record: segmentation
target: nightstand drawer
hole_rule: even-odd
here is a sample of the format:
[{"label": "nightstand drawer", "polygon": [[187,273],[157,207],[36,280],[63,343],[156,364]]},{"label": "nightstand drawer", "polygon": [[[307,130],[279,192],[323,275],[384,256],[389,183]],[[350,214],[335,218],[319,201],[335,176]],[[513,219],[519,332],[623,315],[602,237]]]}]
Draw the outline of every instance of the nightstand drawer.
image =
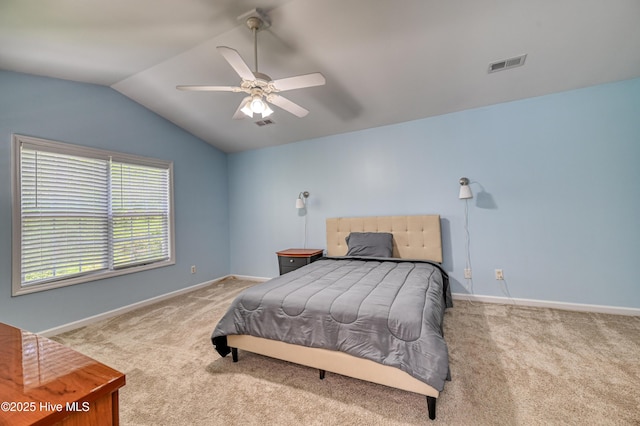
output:
[{"label": "nightstand drawer", "polygon": [[280,267],[292,267],[296,269],[309,263],[309,257],[295,257],[279,256],[279,263]]}]

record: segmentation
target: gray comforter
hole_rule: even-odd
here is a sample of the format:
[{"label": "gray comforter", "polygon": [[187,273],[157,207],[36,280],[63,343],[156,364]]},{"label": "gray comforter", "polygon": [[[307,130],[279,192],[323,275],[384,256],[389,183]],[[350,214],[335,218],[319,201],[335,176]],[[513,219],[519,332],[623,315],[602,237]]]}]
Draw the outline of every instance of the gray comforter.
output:
[{"label": "gray comforter", "polygon": [[444,310],[452,305],[447,274],[438,265],[427,262],[364,258],[324,258],[299,269],[248,289],[237,297],[212,334],[213,343],[220,354],[225,357],[230,351],[226,341],[226,335],[245,334],[301,345],[339,351],[398,368],[440,391],[449,377],[448,350],[442,331]]}]

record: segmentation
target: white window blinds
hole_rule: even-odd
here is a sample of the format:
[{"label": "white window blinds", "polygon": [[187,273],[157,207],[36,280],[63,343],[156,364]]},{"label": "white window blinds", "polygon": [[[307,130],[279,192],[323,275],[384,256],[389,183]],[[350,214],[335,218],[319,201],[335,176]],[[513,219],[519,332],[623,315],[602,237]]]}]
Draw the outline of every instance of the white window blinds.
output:
[{"label": "white window blinds", "polygon": [[21,154],[21,187],[22,247],[21,259],[23,284],[31,284],[108,268],[108,213],[107,162],[104,161],[23,148]]},{"label": "white window blinds", "polygon": [[175,263],[173,256],[171,176],[171,163],[140,157],[108,152],[14,135],[19,174],[17,189],[19,212],[19,232],[13,234],[19,242],[19,261],[14,263],[14,294],[20,294],[21,290],[39,287],[51,288],[128,272]]},{"label": "white window blinds", "polygon": [[113,268],[120,268],[138,264],[169,259],[169,216],[168,171],[156,168],[117,162],[111,162],[111,190],[113,261]]}]

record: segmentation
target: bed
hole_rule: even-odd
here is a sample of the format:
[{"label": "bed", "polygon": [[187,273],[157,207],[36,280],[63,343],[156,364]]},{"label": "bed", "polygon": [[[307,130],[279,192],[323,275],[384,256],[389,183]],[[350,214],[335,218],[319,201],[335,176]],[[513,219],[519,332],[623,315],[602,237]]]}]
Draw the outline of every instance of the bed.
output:
[{"label": "bed", "polygon": [[331,218],[326,220],[327,256],[313,263],[250,288],[239,295],[213,331],[211,338],[216,349],[223,357],[231,353],[234,362],[238,361],[239,349],[319,369],[321,380],[327,371],[416,393],[426,396],[429,418],[435,419],[436,399],[449,378],[448,349],[441,329],[445,309],[452,306],[447,274],[441,269],[442,255],[440,220],[438,215],[382,216],[358,218]]}]

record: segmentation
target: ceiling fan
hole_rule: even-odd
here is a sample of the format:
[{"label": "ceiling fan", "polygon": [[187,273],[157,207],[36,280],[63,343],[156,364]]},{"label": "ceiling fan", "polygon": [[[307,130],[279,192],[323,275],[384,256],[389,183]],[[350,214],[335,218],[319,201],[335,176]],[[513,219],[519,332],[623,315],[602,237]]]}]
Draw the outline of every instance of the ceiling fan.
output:
[{"label": "ceiling fan", "polygon": [[240,86],[222,86],[180,85],[175,87],[180,90],[191,91],[219,91],[242,92],[249,94],[242,100],[232,119],[240,119],[246,116],[251,117],[255,114],[260,114],[263,119],[274,113],[269,104],[275,105],[300,118],[305,116],[310,112],[297,104],[277,94],[284,91],[323,85],[327,82],[320,72],[273,80],[269,76],[258,71],[257,38],[257,32],[269,22],[265,15],[259,13],[248,17],[246,24],[253,33],[254,37],[254,49],[255,71],[251,70],[236,50],[225,46],[217,46],[218,51],[242,79]]}]

